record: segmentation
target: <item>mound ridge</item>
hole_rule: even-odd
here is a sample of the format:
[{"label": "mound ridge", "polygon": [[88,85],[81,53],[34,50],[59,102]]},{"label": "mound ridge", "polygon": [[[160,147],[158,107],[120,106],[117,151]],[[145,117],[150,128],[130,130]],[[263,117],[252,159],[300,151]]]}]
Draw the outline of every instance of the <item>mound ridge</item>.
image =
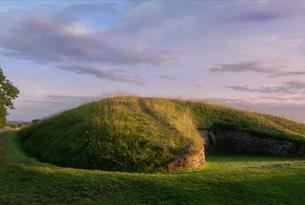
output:
[{"label": "mound ridge", "polygon": [[[205,148],[211,147],[211,129],[215,135],[213,145],[229,146],[236,145],[240,139],[254,140],[259,149],[250,149],[252,153],[265,154],[261,150],[278,145],[273,143],[278,141],[286,150],[280,148],[280,153],[289,154],[296,152],[301,153],[300,149],[293,151],[300,145],[291,144],[287,149],[287,143],[297,142],[302,144],[305,140],[305,125],[281,118],[250,112],[236,110],[228,107],[203,103],[169,99],[128,97],[114,97],[91,103],[69,110],[20,130],[21,139],[24,149],[31,155],[42,161],[62,166],[79,168],[108,170],[115,171],[144,172],[167,171],[188,168],[195,168],[201,166],[204,162]],[[227,130],[236,135],[232,130],[238,131],[238,137],[222,134]],[[237,148],[235,149],[220,149],[221,151],[240,152]],[[243,149],[241,153],[247,153],[247,149]],[[266,146],[266,137],[269,141]],[[239,133],[246,133],[246,136]]]}]

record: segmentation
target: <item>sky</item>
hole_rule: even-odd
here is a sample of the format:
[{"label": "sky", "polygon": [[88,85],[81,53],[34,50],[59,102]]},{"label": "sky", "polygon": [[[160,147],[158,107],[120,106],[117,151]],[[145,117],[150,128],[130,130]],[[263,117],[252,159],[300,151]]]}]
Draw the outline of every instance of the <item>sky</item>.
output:
[{"label": "sky", "polygon": [[227,104],[239,108],[278,115],[302,122],[305,122],[305,6],[305,1],[270,1],[266,0],[254,1],[219,1],[192,1],[188,0],[152,1],[46,1],[2,1],[0,3],[0,63],[6,75],[21,91],[19,98],[15,102],[15,110],[10,111],[8,120],[31,120],[48,116],[104,96],[128,93],[143,96],[177,97],[208,100],[214,102]]}]

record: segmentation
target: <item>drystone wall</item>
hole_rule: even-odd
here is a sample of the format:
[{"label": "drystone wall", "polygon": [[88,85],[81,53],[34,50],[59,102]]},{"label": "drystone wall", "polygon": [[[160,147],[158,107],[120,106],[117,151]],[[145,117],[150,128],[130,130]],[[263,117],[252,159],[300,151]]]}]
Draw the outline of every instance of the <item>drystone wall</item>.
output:
[{"label": "drystone wall", "polygon": [[224,153],[247,154],[267,155],[272,156],[301,156],[305,157],[305,142],[276,139],[265,137],[256,136],[256,135],[241,131],[237,130],[223,129],[199,129],[200,134],[204,138],[205,142],[205,150],[208,154],[209,152]]},{"label": "drystone wall", "polygon": [[204,164],[205,162],[205,151],[203,146],[202,149],[197,153],[193,154],[189,154],[188,150],[184,153],[182,153],[176,157],[176,158],[173,162],[169,163],[168,168],[170,170],[177,170],[193,168],[198,168]]},{"label": "drystone wall", "polygon": [[205,163],[205,153],[221,153],[244,154],[267,155],[267,156],[296,157],[305,157],[305,142],[272,138],[259,136],[244,131],[229,129],[218,128],[206,129],[202,128],[198,129],[199,133],[203,137],[205,144],[201,151],[195,154],[190,154],[186,151],[177,156],[168,166],[168,170],[176,170],[188,168],[197,168],[201,166]]}]

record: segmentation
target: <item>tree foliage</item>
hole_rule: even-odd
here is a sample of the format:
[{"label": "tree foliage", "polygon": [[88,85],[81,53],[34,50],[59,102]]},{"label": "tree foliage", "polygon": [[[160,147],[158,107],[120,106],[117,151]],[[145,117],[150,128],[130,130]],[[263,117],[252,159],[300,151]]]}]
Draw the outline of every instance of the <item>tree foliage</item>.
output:
[{"label": "tree foliage", "polygon": [[5,121],[5,117],[7,113],[7,109],[14,109],[13,100],[17,98],[19,94],[19,91],[17,87],[15,87],[11,81],[7,79],[3,72],[3,71],[0,65],[0,119],[0,125],[3,125]]}]

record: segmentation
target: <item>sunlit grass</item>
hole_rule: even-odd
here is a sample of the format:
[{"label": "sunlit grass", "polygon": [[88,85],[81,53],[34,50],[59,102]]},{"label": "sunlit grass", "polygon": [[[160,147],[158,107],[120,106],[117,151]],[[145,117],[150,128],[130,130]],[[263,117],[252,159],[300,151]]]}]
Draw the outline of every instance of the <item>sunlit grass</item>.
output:
[{"label": "sunlit grass", "polygon": [[43,163],[28,157],[20,150],[18,139],[14,133],[0,134],[0,204],[105,204],[109,205],[114,204],[182,204],[301,204],[305,199],[305,159],[297,159],[253,156],[221,155],[215,155],[207,156],[207,164],[200,169],[170,173],[157,173],[153,174],[131,173],[65,168]]},{"label": "sunlit grass", "polygon": [[110,98],[99,102],[95,102],[70,110],[29,127],[21,131],[24,147],[29,153],[43,161],[69,167],[96,169],[136,172],[166,171],[168,162],[174,161],[179,153],[198,153],[203,146],[203,140],[196,130],[196,128],[193,123],[189,109],[179,107],[173,102],[166,100],[150,99],[142,99],[134,97],[122,97],[118,98]]}]

